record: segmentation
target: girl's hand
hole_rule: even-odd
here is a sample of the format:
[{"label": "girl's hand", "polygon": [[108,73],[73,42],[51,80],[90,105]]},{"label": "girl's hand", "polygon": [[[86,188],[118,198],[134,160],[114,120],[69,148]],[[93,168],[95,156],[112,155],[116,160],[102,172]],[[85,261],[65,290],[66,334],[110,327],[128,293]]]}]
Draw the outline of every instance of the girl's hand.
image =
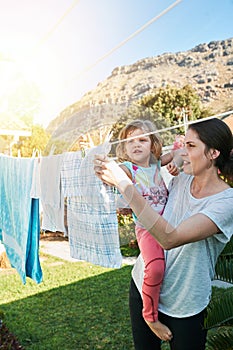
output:
[{"label": "girl's hand", "polygon": [[175,176],[179,175],[179,171],[180,172],[178,167],[176,163],[173,161],[172,161],[166,166],[168,171],[171,175]]}]

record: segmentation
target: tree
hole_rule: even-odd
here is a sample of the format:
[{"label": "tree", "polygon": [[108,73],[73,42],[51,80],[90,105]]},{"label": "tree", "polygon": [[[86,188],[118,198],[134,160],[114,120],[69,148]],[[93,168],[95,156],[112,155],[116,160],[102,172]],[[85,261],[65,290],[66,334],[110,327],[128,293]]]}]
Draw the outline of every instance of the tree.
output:
[{"label": "tree", "polygon": [[[158,130],[175,126],[183,123],[185,119],[194,120],[208,116],[212,113],[205,109],[201,108],[200,100],[199,97],[195,91],[191,86],[187,85],[182,88],[171,87],[169,85],[165,88],[154,89],[150,94],[140,99],[121,116],[117,123],[113,125],[113,138],[117,138],[120,130],[124,125],[130,121],[138,118],[143,119],[148,119],[154,122]],[[174,142],[173,130],[165,132],[161,135],[164,141],[164,145],[168,145]],[[184,133],[184,128],[177,128],[174,133]]]},{"label": "tree", "polygon": [[19,144],[14,145],[12,151],[13,156],[17,156],[19,151],[22,157],[32,157],[34,151],[37,151],[42,154],[45,149],[47,144],[50,137],[50,136],[41,126],[37,125],[33,125],[32,128],[32,134],[30,137],[24,138],[26,137],[21,137],[19,142],[17,143]]},{"label": "tree", "polygon": [[200,118],[202,113],[200,105],[200,100],[197,94],[193,88],[189,85],[187,85],[182,88],[178,88],[167,85],[165,88],[160,88],[157,90],[155,90],[155,94],[143,97],[141,101],[141,104],[148,107],[152,107],[159,113],[164,117],[170,119],[171,124],[178,123],[180,116],[177,112],[177,108],[186,108],[190,120],[194,120]]}]

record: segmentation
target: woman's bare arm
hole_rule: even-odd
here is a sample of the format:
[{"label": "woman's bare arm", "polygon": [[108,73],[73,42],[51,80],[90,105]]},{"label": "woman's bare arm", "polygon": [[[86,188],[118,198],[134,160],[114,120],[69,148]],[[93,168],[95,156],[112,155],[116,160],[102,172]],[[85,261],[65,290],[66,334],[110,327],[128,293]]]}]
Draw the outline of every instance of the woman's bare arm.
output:
[{"label": "woman's bare arm", "polygon": [[97,156],[95,163],[95,170],[98,177],[108,184],[110,183],[118,188],[139,220],[143,225],[156,239],[164,249],[170,249],[185,244],[201,240],[210,236],[218,232],[219,230],[212,220],[211,220],[206,216],[202,214],[196,214],[184,221],[176,228],[171,225],[159,214],[151,208],[151,207],[135,188],[130,180],[124,172],[119,167],[115,162],[108,162],[105,157]]}]

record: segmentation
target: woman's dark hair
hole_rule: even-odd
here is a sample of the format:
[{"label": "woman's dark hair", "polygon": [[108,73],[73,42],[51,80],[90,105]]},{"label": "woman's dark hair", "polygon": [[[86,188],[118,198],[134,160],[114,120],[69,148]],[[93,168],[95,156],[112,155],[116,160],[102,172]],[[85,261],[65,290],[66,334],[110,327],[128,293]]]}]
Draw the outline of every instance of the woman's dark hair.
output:
[{"label": "woman's dark hair", "polygon": [[206,153],[211,149],[216,149],[221,153],[218,157],[215,162],[216,167],[218,168],[222,176],[227,180],[232,181],[233,177],[233,140],[232,133],[230,129],[226,123],[221,120],[216,118],[205,120],[194,123],[189,126],[189,128],[197,133],[200,139],[206,146]]}]

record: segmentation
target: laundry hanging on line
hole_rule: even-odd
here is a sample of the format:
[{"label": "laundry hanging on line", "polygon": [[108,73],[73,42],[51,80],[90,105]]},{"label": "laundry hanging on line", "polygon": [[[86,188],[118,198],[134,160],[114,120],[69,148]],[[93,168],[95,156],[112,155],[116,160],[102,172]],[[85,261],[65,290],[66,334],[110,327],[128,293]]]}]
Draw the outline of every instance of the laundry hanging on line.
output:
[{"label": "laundry hanging on line", "polygon": [[[111,188],[103,184],[95,175],[93,165],[93,159],[95,154],[104,152],[109,153],[106,149],[107,145],[105,144],[88,150],[84,158],[80,158],[80,153],[74,153],[63,158],[63,165],[62,169],[69,169],[69,171],[62,171],[62,178],[61,180],[63,193],[67,195],[67,219],[71,257],[80,260],[85,260],[94,264],[106,267],[117,268],[121,267],[122,263],[122,257],[120,247],[118,228],[118,222],[116,213],[115,198]],[[70,181],[66,181],[68,176]],[[74,192],[69,190],[73,188]]]},{"label": "laundry hanging on line", "polygon": [[26,277],[30,277],[37,283],[42,282],[42,271],[39,258],[39,242],[40,232],[39,209],[39,199],[34,199],[30,196],[31,191],[34,163],[34,159],[30,158],[18,158],[0,155],[0,166],[1,170],[0,175],[0,239],[4,245],[7,255],[12,267],[16,269],[25,285]]}]

